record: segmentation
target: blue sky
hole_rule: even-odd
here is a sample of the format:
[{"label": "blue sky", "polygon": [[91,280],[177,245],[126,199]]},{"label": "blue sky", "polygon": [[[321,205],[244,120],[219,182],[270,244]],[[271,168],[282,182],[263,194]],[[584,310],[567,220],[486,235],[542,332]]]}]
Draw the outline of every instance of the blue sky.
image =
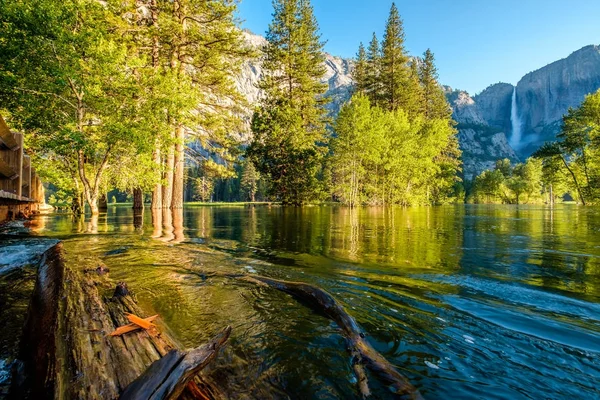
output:
[{"label": "blue sky", "polygon": [[[480,92],[489,85],[500,81],[516,84],[522,76],[549,63],[565,57],[585,45],[600,44],[600,0],[399,0],[396,4],[404,21],[407,49],[411,55],[420,55],[429,47],[435,53],[441,82],[453,87],[467,90],[472,94]],[[373,31],[381,38],[392,0],[312,0],[327,52],[344,57],[353,57],[360,42],[369,42]],[[244,27],[258,34],[264,34],[271,19],[272,8],[271,0],[240,0],[239,15]]]}]

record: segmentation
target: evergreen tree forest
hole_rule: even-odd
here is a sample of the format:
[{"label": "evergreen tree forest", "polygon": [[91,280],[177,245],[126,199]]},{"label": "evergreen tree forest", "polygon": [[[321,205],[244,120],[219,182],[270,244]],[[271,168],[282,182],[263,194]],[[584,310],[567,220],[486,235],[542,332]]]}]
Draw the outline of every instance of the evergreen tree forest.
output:
[{"label": "evergreen tree forest", "polygon": [[[115,1],[71,0],[0,0],[0,110],[14,128],[26,132],[26,145],[39,174],[48,183],[53,203],[68,203],[74,212],[98,214],[110,199],[130,199],[138,209],[150,202],[152,208],[181,208],[184,201],[273,201],[288,205],[301,205],[313,202],[334,201],[350,205],[431,205],[456,201],[461,167],[455,124],[438,79],[433,53],[428,49],[422,57],[410,56],[406,50],[403,23],[396,5],[392,6],[381,42],[375,34],[367,47],[360,44],[354,69],[354,94],[335,116],[331,114],[326,94],[324,42],[310,0],[273,0],[273,18],[266,35],[267,45],[258,50],[248,47],[236,17],[236,0]],[[259,86],[263,94],[258,104],[248,104],[234,84],[244,62],[261,58],[264,72]]]}]

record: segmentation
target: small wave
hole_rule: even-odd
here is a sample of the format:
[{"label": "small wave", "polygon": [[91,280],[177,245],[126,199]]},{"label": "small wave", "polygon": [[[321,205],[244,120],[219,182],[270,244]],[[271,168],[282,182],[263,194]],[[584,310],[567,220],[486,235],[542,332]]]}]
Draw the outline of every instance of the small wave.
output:
[{"label": "small wave", "polygon": [[42,242],[36,241],[32,243],[14,244],[0,247],[0,274],[6,273],[14,269],[29,265],[37,261],[38,258],[48,249],[59,242],[56,240],[46,240]]},{"label": "small wave", "polygon": [[[560,344],[583,351],[600,352],[600,345],[597,332],[590,331],[573,325],[560,322],[534,314],[530,315],[513,310],[492,305],[484,301],[448,296],[443,296],[447,303],[456,309],[488,322],[506,329]],[[463,334],[464,341],[473,344],[475,339]]]},{"label": "small wave", "polygon": [[560,312],[562,314],[568,314],[578,318],[582,318],[594,321],[599,321],[600,311],[600,304],[596,304],[554,293],[550,293],[539,289],[527,287],[521,284],[508,283],[504,283],[492,280],[466,276],[452,276],[435,275],[420,277],[432,281],[446,283],[463,287],[485,294],[485,297],[493,297],[509,303],[523,305],[541,311],[552,313]]}]

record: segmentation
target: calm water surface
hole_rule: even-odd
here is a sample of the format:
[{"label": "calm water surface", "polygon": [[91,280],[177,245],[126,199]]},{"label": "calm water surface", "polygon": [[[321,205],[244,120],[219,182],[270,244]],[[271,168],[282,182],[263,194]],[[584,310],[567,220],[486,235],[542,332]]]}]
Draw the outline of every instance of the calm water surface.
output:
[{"label": "calm water surface", "polygon": [[[359,322],[373,346],[410,378],[426,398],[579,399],[600,399],[600,209],[569,206],[551,208],[520,206],[454,206],[434,208],[367,208],[355,210],[338,207],[311,207],[300,209],[261,206],[257,207],[187,207],[182,214],[151,215],[150,209],[136,219],[127,207],[114,207],[96,220],[76,220],[64,213],[41,217],[35,235],[64,240],[66,251],[83,265],[101,261],[109,267],[112,279],[127,281],[148,313],[158,313],[185,347],[197,346],[228,324],[234,328],[230,344],[209,372],[212,379],[230,388],[237,398],[356,398],[354,379],[344,340],[335,325],[281,292],[210,274],[241,272],[315,284],[332,293]],[[392,394],[370,377],[376,398],[388,398]]]}]

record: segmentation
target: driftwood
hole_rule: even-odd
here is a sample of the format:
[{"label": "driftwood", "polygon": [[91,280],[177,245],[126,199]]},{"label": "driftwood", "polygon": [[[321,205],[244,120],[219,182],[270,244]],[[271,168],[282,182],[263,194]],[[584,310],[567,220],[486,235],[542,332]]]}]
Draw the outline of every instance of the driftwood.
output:
[{"label": "driftwood", "polygon": [[156,361],[164,363],[177,357],[177,368],[164,371],[162,385],[153,389],[153,399],[198,398],[217,398],[218,390],[209,387],[195,374],[213,359],[229,335],[229,327],[209,344],[188,352],[176,350],[180,347],[170,334],[166,326],[158,324],[120,336],[109,336],[115,329],[129,324],[128,314],[146,317],[123,283],[118,284],[112,295],[110,289],[114,284],[106,274],[100,275],[93,270],[87,272],[78,266],[81,260],[71,260],[59,244],[44,254],[25,326],[21,358],[25,361],[28,380],[13,392],[15,398],[56,399],[116,399],[127,389],[128,393],[136,393],[128,386],[147,376],[149,367]]},{"label": "driftwood", "polygon": [[231,329],[229,326],[209,343],[187,353],[177,350],[173,350],[163,357],[155,362],[137,379],[129,385],[120,397],[120,400],[151,399],[177,399],[197,373],[213,360],[230,335]]},{"label": "driftwood", "polygon": [[322,289],[303,283],[282,281],[259,276],[237,275],[229,275],[229,276],[252,283],[268,286],[287,293],[334,321],[341,328],[352,356],[352,363],[354,372],[357,378],[358,388],[363,397],[368,397],[370,393],[367,377],[363,366],[365,366],[385,383],[398,397],[415,400],[421,400],[422,397],[416,388],[386,359],[369,344],[357,323],[331,295]]}]

